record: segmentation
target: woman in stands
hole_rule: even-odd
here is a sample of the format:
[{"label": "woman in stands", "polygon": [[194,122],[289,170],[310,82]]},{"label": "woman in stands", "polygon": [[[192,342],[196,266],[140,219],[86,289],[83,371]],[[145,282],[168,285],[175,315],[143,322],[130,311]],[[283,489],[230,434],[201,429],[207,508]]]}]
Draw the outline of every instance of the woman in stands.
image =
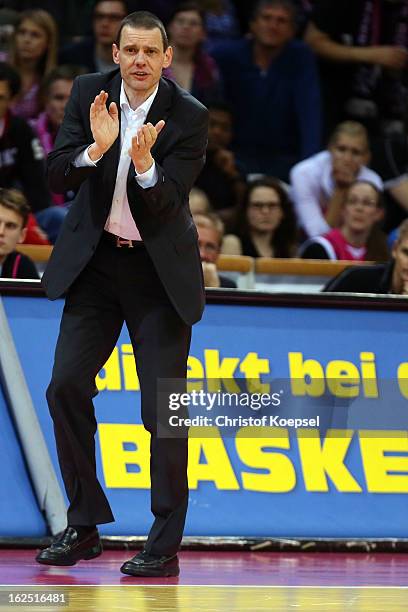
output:
[{"label": "woman in stands", "polygon": [[343,220],[340,228],[333,228],[323,235],[310,239],[303,244],[300,250],[301,258],[312,259],[350,260],[357,261],[386,261],[389,257],[385,235],[379,228],[379,223],[383,217],[382,194],[375,185],[367,181],[356,181],[348,189],[343,207]]},{"label": "woman in stands", "polygon": [[222,98],[222,89],[219,71],[214,59],[202,48],[206,37],[205,26],[205,15],[201,10],[199,4],[194,2],[183,2],[178,4],[167,26],[170,40],[173,50],[173,59],[170,67],[163,71],[163,75],[173,80],[207,106],[212,102],[219,102]]},{"label": "woman in stands", "polygon": [[40,9],[23,11],[20,15],[12,41],[8,60],[19,72],[22,83],[21,91],[12,108],[13,113],[27,120],[37,117],[42,109],[39,93],[40,84],[43,78],[56,66],[57,54],[57,25],[49,13]]},{"label": "woman in stands", "polygon": [[284,258],[293,257],[296,252],[296,222],[292,204],[280,182],[276,179],[269,177],[265,177],[249,183],[243,204],[238,213],[236,235],[229,235],[224,238],[222,253],[227,254],[245,255],[253,257],[273,257]]}]

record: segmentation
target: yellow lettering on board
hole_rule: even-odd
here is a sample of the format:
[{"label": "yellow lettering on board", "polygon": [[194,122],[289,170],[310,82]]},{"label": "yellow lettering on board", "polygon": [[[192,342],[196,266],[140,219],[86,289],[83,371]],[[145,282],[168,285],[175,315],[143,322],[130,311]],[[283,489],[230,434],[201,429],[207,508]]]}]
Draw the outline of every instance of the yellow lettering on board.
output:
[{"label": "yellow lettering on board", "polygon": [[239,392],[239,388],[233,379],[235,371],[239,362],[239,358],[224,357],[220,362],[220,355],[218,350],[206,349],[204,352],[207,382],[208,386],[208,391],[213,392],[221,391],[222,384],[228,392]]},{"label": "yellow lettering on board", "polygon": [[399,365],[397,372],[397,376],[400,391],[404,398],[408,399],[408,362],[404,362]]},{"label": "yellow lettering on board", "polygon": [[[359,439],[363,464],[367,485],[367,490],[372,493],[408,493],[408,431],[365,431],[360,431]],[[386,456],[385,453],[400,453],[400,455]]]},{"label": "yellow lettering on board", "polygon": [[290,445],[288,430],[284,428],[260,427],[246,427],[239,430],[236,437],[236,446],[239,457],[246,466],[260,470],[267,471],[267,473],[259,473],[242,471],[242,478],[243,488],[249,490],[263,492],[285,493],[293,490],[296,484],[296,473],[290,458],[274,449],[276,448],[289,449]]},{"label": "yellow lettering on board", "polygon": [[[289,362],[289,371],[291,382],[291,387],[293,395],[298,396],[303,396],[307,395],[313,397],[319,397],[323,395],[325,390],[325,380],[323,367],[317,360],[313,359],[303,360],[303,354],[300,352],[289,352],[288,356]],[[305,377],[309,378],[308,382]]]},{"label": "yellow lettering on board", "polygon": [[241,363],[239,369],[245,376],[248,382],[247,389],[248,392],[266,393],[270,393],[270,383],[261,383],[260,378],[261,374],[267,374],[270,372],[269,361],[268,359],[260,358],[256,352],[249,352]]},{"label": "yellow lettering on board", "polygon": [[346,398],[351,398],[358,397],[360,390],[360,374],[358,369],[354,364],[349,361],[341,360],[333,360],[328,362],[326,370],[327,384],[331,393],[337,397]]},{"label": "yellow lettering on board", "polygon": [[[144,429],[143,425],[125,424],[116,424],[100,423],[98,429],[103,472],[106,486],[110,488],[150,488],[150,434]],[[137,465],[138,471],[127,471],[127,465]],[[125,443],[135,446],[130,450],[124,450]]]},{"label": "yellow lettering on board", "polygon": [[360,352],[361,366],[361,375],[365,397],[370,398],[378,398],[379,394],[377,380],[377,375],[375,361],[375,354],[371,352]]},{"label": "yellow lettering on board", "polygon": [[[189,454],[188,469],[189,487],[193,489],[197,488],[200,481],[209,481],[213,482],[217,489],[230,490],[237,490],[240,488],[220,433],[218,427],[193,427],[190,429],[191,435],[189,439]],[[207,463],[200,463],[200,459],[203,453]]]},{"label": "yellow lettering on board", "polygon": [[303,476],[306,490],[324,492],[329,490],[328,476],[339,492],[362,492],[361,488],[344,463],[353,435],[353,431],[347,430],[328,430],[323,445],[320,439],[319,431],[314,429],[305,429],[298,432],[298,444]]}]

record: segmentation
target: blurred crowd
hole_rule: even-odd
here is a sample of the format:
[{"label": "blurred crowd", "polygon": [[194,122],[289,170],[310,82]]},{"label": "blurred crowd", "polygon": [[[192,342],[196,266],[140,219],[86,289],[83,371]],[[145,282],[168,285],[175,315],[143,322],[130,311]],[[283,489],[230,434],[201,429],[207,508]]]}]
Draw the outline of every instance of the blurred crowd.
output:
[{"label": "blurred crowd", "polygon": [[190,207],[198,232],[205,279],[208,286],[234,287],[234,282],[217,274],[216,263],[219,254],[259,257],[320,259],[382,262],[376,268],[387,292],[408,293],[408,181],[408,0],[261,0],[257,2],[226,0],[203,0],[194,2],[125,0],[0,0],[0,276],[36,278],[36,271],[28,259],[15,251],[16,243],[53,244],[75,193],[50,193],[46,180],[45,157],[52,150],[75,77],[90,72],[116,70],[111,51],[121,19],[133,10],[148,10],[159,16],[165,24],[174,53],[173,63],[163,74],[193,94],[209,109],[209,136],[206,163],[190,195]]}]

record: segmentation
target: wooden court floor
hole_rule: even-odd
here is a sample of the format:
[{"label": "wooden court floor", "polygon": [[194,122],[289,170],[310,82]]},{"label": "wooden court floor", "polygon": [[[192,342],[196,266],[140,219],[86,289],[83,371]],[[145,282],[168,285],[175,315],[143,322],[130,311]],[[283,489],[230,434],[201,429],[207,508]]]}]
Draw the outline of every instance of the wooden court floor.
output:
[{"label": "wooden court floor", "polygon": [[[35,550],[8,550],[0,549],[0,611],[27,610],[89,612],[137,611],[144,612],[209,611],[247,611],[252,612],[298,610],[354,610],[371,612],[408,611],[408,554],[321,553],[217,552],[181,552],[180,557],[181,574],[179,578],[155,579],[140,579],[121,575],[118,569],[121,563],[132,555],[124,551],[106,551],[97,559],[66,568],[40,566],[34,562]],[[19,594],[64,596],[66,605],[49,603],[18,605],[12,601]]]}]

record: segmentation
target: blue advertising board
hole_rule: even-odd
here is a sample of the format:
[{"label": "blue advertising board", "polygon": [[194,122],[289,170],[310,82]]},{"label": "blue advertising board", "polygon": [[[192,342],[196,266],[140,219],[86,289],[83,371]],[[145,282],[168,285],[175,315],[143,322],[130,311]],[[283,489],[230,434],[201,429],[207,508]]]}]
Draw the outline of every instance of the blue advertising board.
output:
[{"label": "blue advertising board", "polygon": [[30,480],[27,474],[25,461],[21,449],[8,408],[2,386],[0,381],[0,434],[1,446],[0,491],[0,537],[30,537],[43,536],[47,534],[47,526],[43,516],[38,507]]},{"label": "blue advertising board", "polygon": [[[196,379],[208,379],[222,388],[235,378],[258,382],[265,391],[270,381],[279,381],[279,387],[286,383],[291,390],[293,401],[285,407],[284,401],[278,412],[281,417],[321,416],[322,428],[269,425],[253,434],[245,426],[227,430],[216,426],[191,428],[189,463],[190,500],[185,535],[201,536],[369,538],[408,537],[408,433],[405,422],[408,393],[408,337],[406,312],[366,309],[265,305],[207,304],[202,321],[194,327],[189,362],[190,392]],[[128,332],[123,329],[112,355],[97,378],[98,395],[95,404],[98,422],[97,449],[98,473],[111,504],[116,521],[100,528],[105,535],[146,535],[151,523],[149,492],[149,437],[141,424],[139,387]],[[51,421],[45,399],[62,308],[62,301],[51,302],[39,297],[4,297],[4,305],[17,350],[57,474],[59,474]],[[365,421],[334,417],[351,400],[365,401]],[[389,418],[389,397],[398,398],[399,421]],[[380,416],[381,427],[370,428],[371,412]],[[327,414],[328,397],[331,413]]]}]

